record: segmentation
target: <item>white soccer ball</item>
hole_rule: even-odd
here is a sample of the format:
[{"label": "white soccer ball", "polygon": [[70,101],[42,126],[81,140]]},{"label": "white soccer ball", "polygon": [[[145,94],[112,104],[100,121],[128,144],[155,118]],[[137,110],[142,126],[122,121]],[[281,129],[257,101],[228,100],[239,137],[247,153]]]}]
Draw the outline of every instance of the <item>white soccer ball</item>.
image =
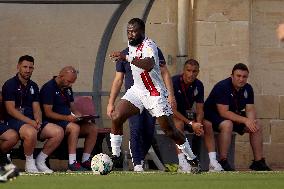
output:
[{"label": "white soccer ball", "polygon": [[98,172],[102,175],[105,175],[111,172],[113,165],[113,163],[110,157],[106,154],[101,153],[96,155],[92,158],[91,163],[91,167],[94,172]]}]

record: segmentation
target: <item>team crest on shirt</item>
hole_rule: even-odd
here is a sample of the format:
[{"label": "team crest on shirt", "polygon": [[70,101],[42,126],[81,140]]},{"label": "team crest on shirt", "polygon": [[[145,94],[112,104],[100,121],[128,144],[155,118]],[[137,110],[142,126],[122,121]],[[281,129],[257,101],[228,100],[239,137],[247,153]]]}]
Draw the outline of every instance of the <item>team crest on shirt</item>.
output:
[{"label": "team crest on shirt", "polygon": [[244,98],[248,98],[248,94],[246,89],[244,92]]},{"label": "team crest on shirt", "polygon": [[194,90],[194,96],[197,96],[198,95],[198,91],[197,86]]},{"label": "team crest on shirt", "polygon": [[140,50],[139,49],[136,53],[137,58],[142,58],[142,51]]},{"label": "team crest on shirt", "polygon": [[34,90],[32,85],[30,88],[30,92],[33,96],[34,93]]},{"label": "team crest on shirt", "polygon": [[67,92],[70,97],[71,95],[71,91],[72,90],[68,89]]}]

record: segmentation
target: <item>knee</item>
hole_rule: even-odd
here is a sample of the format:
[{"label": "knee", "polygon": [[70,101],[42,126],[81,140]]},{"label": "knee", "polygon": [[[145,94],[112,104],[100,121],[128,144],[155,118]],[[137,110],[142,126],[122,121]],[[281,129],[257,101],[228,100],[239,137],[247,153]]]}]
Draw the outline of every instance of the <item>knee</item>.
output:
[{"label": "knee", "polygon": [[30,126],[22,129],[24,130],[22,132],[20,131],[21,138],[24,140],[29,141],[36,140],[37,136],[37,132],[36,129]]},{"label": "knee", "polygon": [[222,133],[228,133],[228,134],[232,133],[233,129],[233,122],[230,120],[226,120],[224,121],[220,124],[219,128]]},{"label": "knee", "polygon": [[73,123],[69,123],[66,129],[67,133],[79,135],[80,131],[80,126],[77,124]]},{"label": "knee", "polygon": [[112,122],[116,125],[118,125],[123,124],[124,120],[123,121],[123,116],[118,112],[114,112],[112,118]]},{"label": "knee", "polygon": [[55,127],[54,131],[54,135],[52,135],[58,139],[58,140],[62,140],[64,137],[64,131],[61,127],[57,126],[59,127]]}]

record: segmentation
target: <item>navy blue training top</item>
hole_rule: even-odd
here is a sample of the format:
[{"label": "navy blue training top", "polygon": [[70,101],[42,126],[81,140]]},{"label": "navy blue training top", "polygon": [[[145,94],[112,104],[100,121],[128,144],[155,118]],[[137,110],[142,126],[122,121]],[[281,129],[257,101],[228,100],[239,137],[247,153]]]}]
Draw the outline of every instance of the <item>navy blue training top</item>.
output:
[{"label": "navy blue training top", "polygon": [[247,83],[238,91],[233,87],[232,81],[231,77],[228,78],[223,80],[217,83],[213,88],[211,92],[205,102],[204,106],[204,110],[209,114],[215,112],[219,113],[218,112],[217,108],[217,104],[229,105],[229,111],[231,111],[235,113],[240,114],[240,112],[244,110],[247,104],[254,104],[254,94],[253,89],[251,85]]},{"label": "navy blue training top", "polygon": [[70,107],[70,103],[74,101],[72,88],[66,88],[62,90],[59,88],[55,80],[56,77],[55,77],[43,85],[40,91],[40,101],[42,105],[46,104],[48,105],[52,105],[52,110],[57,113],[60,114],[66,115],[70,115],[71,113]]},{"label": "navy blue training top", "polygon": [[[15,101],[15,108],[23,108],[24,110],[24,115],[32,119],[33,119],[33,112],[32,103],[35,102],[39,102],[39,89],[37,84],[31,80],[29,80],[26,86],[22,84],[17,73],[17,75],[10,79],[5,82],[2,88],[2,91],[3,101]],[[8,120],[14,118],[8,114],[6,114],[6,119]]]},{"label": "navy blue training top", "polygon": [[[128,90],[133,84],[133,78],[131,69],[130,64],[129,62],[125,61],[118,61],[116,64],[116,71],[119,72],[123,72],[125,75],[124,82],[125,86],[125,90]],[[159,63],[160,65],[164,65],[165,64],[165,60],[163,55],[160,49],[158,48]],[[128,47],[121,52],[126,55],[127,55],[129,51]]]},{"label": "navy blue training top", "polygon": [[182,77],[183,76],[179,74],[172,77],[172,80],[175,98],[177,103],[177,109],[182,115],[186,116],[186,110],[187,110],[191,109],[194,103],[194,102],[199,103],[204,103],[204,88],[203,84],[200,80],[196,79],[195,80],[191,85],[186,85],[183,80]]}]

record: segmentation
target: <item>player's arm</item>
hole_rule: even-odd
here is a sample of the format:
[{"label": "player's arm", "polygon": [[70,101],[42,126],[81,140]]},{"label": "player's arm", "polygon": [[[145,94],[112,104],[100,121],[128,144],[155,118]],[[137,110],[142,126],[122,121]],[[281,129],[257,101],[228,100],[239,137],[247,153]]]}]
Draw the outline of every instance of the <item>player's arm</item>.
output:
[{"label": "player's arm", "polygon": [[121,89],[123,82],[124,77],[124,73],[122,72],[116,72],[115,77],[113,81],[108,102],[107,109],[107,114],[111,119],[111,115],[115,108],[114,104],[117,97]]},{"label": "player's arm", "polygon": [[251,130],[249,131],[256,132],[258,129],[259,131],[259,125],[257,124],[256,115],[256,111],[254,105],[255,104],[246,104],[245,110],[246,112],[246,116],[249,120],[246,125],[249,124],[250,124],[250,127],[247,127]]},{"label": "player's arm", "polygon": [[131,60],[126,60],[128,61],[132,64],[140,68],[146,70],[144,71],[150,72],[153,68],[155,64],[155,62],[154,57],[146,57],[143,59],[134,58],[131,62]]},{"label": "player's arm", "polygon": [[57,113],[52,110],[53,105],[45,104],[43,104],[43,110],[45,114],[46,117],[54,120],[61,120],[65,121],[74,122],[76,121],[76,117],[70,114],[71,115],[65,115]]},{"label": "player's arm", "polygon": [[4,101],[5,106],[8,114],[14,118],[22,121],[28,124],[32,125],[36,125],[34,120],[33,120],[26,116],[18,110],[15,106],[15,101]]},{"label": "player's arm", "polygon": [[39,102],[38,101],[34,101],[32,104],[34,118],[37,124],[38,129],[41,125],[42,123],[42,114]]},{"label": "player's arm", "polygon": [[204,107],[204,103],[196,103],[196,121],[200,123],[204,122],[203,121],[204,116],[204,112],[203,107]]}]

